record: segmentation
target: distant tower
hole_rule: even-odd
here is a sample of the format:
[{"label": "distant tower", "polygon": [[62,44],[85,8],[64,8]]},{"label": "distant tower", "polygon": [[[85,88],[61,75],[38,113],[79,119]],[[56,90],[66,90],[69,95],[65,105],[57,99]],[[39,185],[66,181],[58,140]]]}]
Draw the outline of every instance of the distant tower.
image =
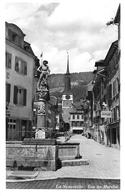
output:
[{"label": "distant tower", "polygon": [[70,123],[70,112],[72,108],[73,99],[73,95],[71,91],[71,82],[70,78],[69,65],[69,55],[67,51],[67,69],[64,79],[65,79],[64,83],[65,83],[64,89],[62,97],[62,115],[64,122],[69,123]]}]

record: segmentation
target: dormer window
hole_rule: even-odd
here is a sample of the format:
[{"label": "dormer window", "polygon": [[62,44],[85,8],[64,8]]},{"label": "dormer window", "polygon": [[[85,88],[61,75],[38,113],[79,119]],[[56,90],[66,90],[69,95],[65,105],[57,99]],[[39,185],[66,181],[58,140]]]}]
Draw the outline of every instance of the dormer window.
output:
[{"label": "dormer window", "polygon": [[8,36],[10,40],[10,41],[17,42],[17,34],[10,29],[8,31]]},{"label": "dormer window", "polygon": [[17,42],[17,35],[18,34],[14,33],[12,35],[12,41]]},{"label": "dormer window", "polygon": [[22,43],[21,38],[16,32],[15,32],[10,29],[9,28],[8,33],[9,40],[15,43],[20,46],[22,46],[21,41]]}]

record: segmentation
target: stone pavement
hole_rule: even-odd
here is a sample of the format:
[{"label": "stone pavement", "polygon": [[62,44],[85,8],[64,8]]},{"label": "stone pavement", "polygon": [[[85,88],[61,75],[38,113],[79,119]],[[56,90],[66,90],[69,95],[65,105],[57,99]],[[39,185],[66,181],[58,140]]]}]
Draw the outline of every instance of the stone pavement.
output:
[{"label": "stone pavement", "polygon": [[45,179],[64,178],[68,177],[75,178],[89,178],[108,179],[120,179],[120,153],[119,149],[117,149],[105,146],[101,144],[100,144],[92,139],[87,139],[86,137],[79,135],[73,135],[68,142],[72,142],[72,141],[76,142],[80,142],[80,153],[82,156],[83,157],[89,161],[89,165],[73,166],[63,167],[60,169],[54,172],[55,171],[40,171],[36,179]]},{"label": "stone pavement", "polygon": [[86,137],[79,135],[73,135],[68,142],[80,142],[80,153],[82,156],[82,158],[88,159],[89,163],[89,165],[71,166],[63,167],[59,169],[56,171],[39,171],[37,176],[34,180],[43,180],[61,178],[85,178],[92,179],[90,178],[101,179],[120,179],[120,151],[117,149],[105,146],[91,139],[87,139]]}]

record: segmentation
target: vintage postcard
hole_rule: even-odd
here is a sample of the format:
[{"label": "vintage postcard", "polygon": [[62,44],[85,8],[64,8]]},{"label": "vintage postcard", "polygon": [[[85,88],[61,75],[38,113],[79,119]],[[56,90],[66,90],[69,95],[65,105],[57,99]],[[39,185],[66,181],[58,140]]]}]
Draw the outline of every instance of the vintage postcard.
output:
[{"label": "vintage postcard", "polygon": [[5,128],[6,134],[5,142],[6,154],[6,189],[61,189],[107,190],[120,190],[120,138],[121,134],[120,125],[120,95],[121,91],[120,68],[120,55],[121,51],[120,44],[120,17],[121,5],[119,1],[113,0],[107,0],[103,1],[95,0],[89,0],[85,1],[81,0],[40,0],[38,1],[9,1],[4,4],[5,46],[5,113],[6,124]]}]

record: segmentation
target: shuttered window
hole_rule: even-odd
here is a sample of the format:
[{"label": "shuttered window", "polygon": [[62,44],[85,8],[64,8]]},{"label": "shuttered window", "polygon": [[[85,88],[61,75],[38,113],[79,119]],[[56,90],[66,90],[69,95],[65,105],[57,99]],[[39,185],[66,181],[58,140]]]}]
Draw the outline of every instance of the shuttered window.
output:
[{"label": "shuttered window", "polygon": [[8,82],[6,85],[6,102],[8,102],[9,104],[10,100],[10,94],[11,86]]},{"label": "shuttered window", "polygon": [[10,29],[8,29],[8,36],[10,41],[20,46],[22,45],[22,38],[15,32]]},{"label": "shuttered window", "polygon": [[19,105],[26,106],[27,92],[27,90],[23,88],[16,86],[14,86],[14,101],[13,99],[14,104]]},{"label": "shuttered window", "polygon": [[112,84],[110,84],[109,87],[109,99],[112,99]]},{"label": "shuttered window", "polygon": [[12,60],[12,54],[11,54],[7,52],[6,53],[6,68],[10,68],[9,69],[11,68]]},{"label": "shuttered window", "polygon": [[23,105],[26,106],[26,101],[27,93],[26,89],[24,89],[23,100]]},{"label": "shuttered window", "polygon": [[27,75],[27,62],[22,59],[18,57],[15,57],[15,71],[19,73],[20,74]]},{"label": "shuttered window", "polygon": [[17,96],[18,90],[17,86],[14,86],[14,98],[13,103],[16,104],[17,104]]}]

